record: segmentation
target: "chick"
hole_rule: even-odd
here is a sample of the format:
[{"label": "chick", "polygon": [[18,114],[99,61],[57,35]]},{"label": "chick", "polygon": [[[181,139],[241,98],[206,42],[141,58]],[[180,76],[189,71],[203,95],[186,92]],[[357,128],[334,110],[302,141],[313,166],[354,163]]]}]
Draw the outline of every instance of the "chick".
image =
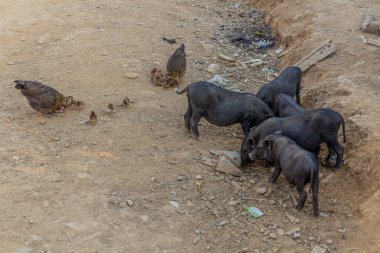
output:
[{"label": "chick", "polygon": [[40,112],[46,114],[52,113],[58,111],[64,111],[68,105],[69,101],[73,98],[67,97],[67,98],[62,94],[53,88],[36,81],[17,80],[13,82],[17,83],[16,84],[15,88],[21,90],[21,92],[24,96],[29,106],[35,110]]},{"label": "chick", "polygon": [[107,107],[106,115],[107,114],[109,116],[111,116],[113,114],[114,110],[114,105],[111,103],[109,103]]},{"label": "chick", "polygon": [[96,115],[95,111],[91,111],[91,112],[89,116],[89,121],[88,119],[87,124],[94,125],[96,125],[98,121],[97,119],[97,115]]},{"label": "chick", "polygon": [[172,77],[179,83],[184,75],[185,75],[186,69],[186,63],[185,46],[184,44],[180,44],[182,45],[178,48],[176,50],[169,58],[167,64],[167,73]]},{"label": "chick", "polygon": [[130,103],[130,99],[127,97],[126,96],[123,100],[122,105],[126,107],[128,107]]}]

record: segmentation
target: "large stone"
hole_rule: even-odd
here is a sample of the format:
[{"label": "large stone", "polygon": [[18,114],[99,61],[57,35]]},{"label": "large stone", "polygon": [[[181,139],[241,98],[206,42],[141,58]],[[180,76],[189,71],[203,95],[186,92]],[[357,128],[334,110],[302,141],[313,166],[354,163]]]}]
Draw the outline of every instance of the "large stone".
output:
[{"label": "large stone", "polygon": [[238,168],[232,163],[224,156],[220,156],[219,158],[215,169],[220,172],[234,176],[238,177],[242,176],[242,171]]}]

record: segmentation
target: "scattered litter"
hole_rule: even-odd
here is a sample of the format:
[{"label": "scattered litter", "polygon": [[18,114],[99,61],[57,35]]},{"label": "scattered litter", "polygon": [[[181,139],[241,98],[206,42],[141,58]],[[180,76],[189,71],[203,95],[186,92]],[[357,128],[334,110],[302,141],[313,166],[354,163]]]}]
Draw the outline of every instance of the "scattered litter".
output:
[{"label": "scattered litter", "polygon": [[221,54],[216,55],[218,56],[218,58],[231,62],[235,62],[235,58],[234,60],[233,58],[220,53]]},{"label": "scattered litter", "polygon": [[370,38],[366,38],[362,35],[360,35],[361,38],[365,44],[369,44],[373,45],[378,46],[380,47],[380,40],[378,40]]},{"label": "scattered litter", "polygon": [[277,56],[281,56],[279,55],[284,51],[285,47],[280,47],[274,50],[274,51]]},{"label": "scattered litter", "polygon": [[206,70],[208,71],[206,72],[213,73],[214,73],[220,70],[220,68],[219,64],[217,64],[213,63],[209,65]]},{"label": "scattered litter", "polygon": [[258,208],[254,207],[247,207],[246,210],[252,215],[256,218],[258,218],[262,216],[263,216],[262,210],[261,212]]},{"label": "scattered litter", "polygon": [[210,79],[206,82],[209,82],[219,87],[225,87],[229,85],[229,80],[228,80],[225,78],[217,74],[215,75]]}]

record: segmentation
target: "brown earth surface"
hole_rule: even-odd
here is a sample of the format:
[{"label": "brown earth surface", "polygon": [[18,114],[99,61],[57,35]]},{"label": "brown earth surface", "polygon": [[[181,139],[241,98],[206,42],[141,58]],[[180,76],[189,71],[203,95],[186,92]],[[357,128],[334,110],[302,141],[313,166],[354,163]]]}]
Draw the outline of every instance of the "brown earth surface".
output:
[{"label": "brown earth surface", "polygon": [[[366,8],[371,8],[380,17],[380,4],[375,1],[252,1],[241,1],[240,7],[231,1],[76,0],[53,1],[49,0],[16,0],[0,3],[0,70],[3,95],[0,104],[2,115],[0,126],[1,145],[0,208],[0,252],[309,252],[318,245],[332,252],[379,252],[379,219],[377,215],[380,206],[379,175],[379,84],[379,47],[362,44],[358,28]],[[312,216],[310,197],[302,211],[294,210],[288,192],[296,193],[281,177],[275,185],[266,182],[272,171],[256,163],[245,168],[243,177],[236,178],[217,173],[201,161],[214,158],[208,150],[239,150],[243,136],[239,126],[219,128],[202,121],[200,127],[201,141],[196,141],[184,130],[183,115],[187,105],[185,96],[176,95],[174,90],[153,86],[148,73],[155,65],[165,69],[166,59],[180,43],[185,43],[188,62],[188,69],[183,85],[212,77],[205,69],[212,63],[219,63],[222,73],[241,90],[256,92],[265,75],[260,67],[244,69],[217,58],[219,52],[243,61],[261,57],[266,67],[278,67],[272,50],[262,53],[232,45],[223,35],[222,25],[241,26],[252,21],[249,15],[256,7],[264,10],[281,43],[287,45],[287,52],[280,60],[280,67],[293,64],[317,46],[332,37],[338,48],[337,52],[307,71],[303,79],[302,99],[307,108],[330,107],[342,113],[347,121],[346,165],[336,171],[321,165],[320,206],[322,214],[318,219]],[[17,79],[39,80],[56,88],[63,93],[86,102],[84,110],[70,110],[65,113],[46,117],[28,108],[12,82]],[[119,104],[126,95],[134,102],[127,108],[118,108],[111,117],[103,113],[108,103]],[[95,127],[83,124],[92,109],[98,112],[99,122]],[[256,206],[264,212],[263,218],[255,219],[244,210],[249,206]],[[297,227],[301,230],[298,238],[281,234]],[[259,187],[271,188],[272,194],[266,197],[256,192]],[[173,45],[162,40],[162,36],[176,37],[178,43]],[[127,79],[126,73],[139,73],[138,79]]]}]

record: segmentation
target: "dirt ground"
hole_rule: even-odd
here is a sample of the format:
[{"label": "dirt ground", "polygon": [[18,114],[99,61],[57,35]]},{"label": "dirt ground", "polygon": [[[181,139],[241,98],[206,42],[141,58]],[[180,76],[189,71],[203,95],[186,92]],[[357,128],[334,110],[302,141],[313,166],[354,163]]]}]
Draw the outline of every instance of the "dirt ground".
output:
[{"label": "dirt ground", "polygon": [[[370,6],[380,16],[380,6],[376,0],[350,1],[254,1],[241,1],[239,7],[233,1],[179,0],[174,1],[122,0],[16,0],[0,4],[0,31],[0,71],[3,96],[0,102],[2,117],[0,124],[1,147],[0,202],[0,252],[308,252],[315,247],[332,252],[379,252],[379,151],[379,85],[380,79],[379,48],[362,44],[358,29],[364,10]],[[246,61],[255,56],[263,59],[266,67],[279,68],[292,64],[331,36],[338,47],[337,53],[305,72],[301,97],[308,108],[329,107],[337,110],[345,116],[347,123],[346,163],[338,172],[321,165],[320,205],[321,215],[318,219],[312,216],[310,197],[303,211],[295,211],[288,192],[296,192],[281,178],[273,185],[266,181],[272,171],[258,163],[244,168],[244,176],[235,178],[217,173],[202,161],[214,158],[208,150],[239,150],[243,136],[239,125],[220,129],[202,120],[200,127],[201,141],[197,141],[184,129],[183,116],[187,105],[185,96],[176,95],[173,90],[154,86],[149,79],[149,70],[156,65],[165,68],[166,60],[179,43],[185,43],[188,62],[188,70],[183,85],[212,77],[205,69],[212,63],[219,63],[227,77],[245,91],[256,92],[265,76],[260,67],[245,69],[228,64],[215,56],[220,52]],[[277,65],[272,49],[261,54],[232,45],[225,39],[216,36],[227,23],[239,26],[251,19],[249,15],[257,6],[268,13],[267,20],[273,27],[281,44],[286,44],[288,50]],[[12,84],[15,79],[39,80],[86,103],[83,110],[72,110],[48,118],[27,107],[22,97]],[[119,103],[126,95],[133,101],[128,109],[120,108],[110,117],[102,113],[108,103]],[[95,127],[83,124],[92,109],[99,113],[99,122]],[[264,212],[263,218],[255,219],[244,210],[249,206],[256,206]],[[260,187],[271,188],[272,194],[266,197],[255,192]],[[169,44],[162,40],[162,36],[176,37],[178,44]],[[126,73],[139,73],[138,79],[127,79]],[[298,235],[281,235],[297,227]]]}]

